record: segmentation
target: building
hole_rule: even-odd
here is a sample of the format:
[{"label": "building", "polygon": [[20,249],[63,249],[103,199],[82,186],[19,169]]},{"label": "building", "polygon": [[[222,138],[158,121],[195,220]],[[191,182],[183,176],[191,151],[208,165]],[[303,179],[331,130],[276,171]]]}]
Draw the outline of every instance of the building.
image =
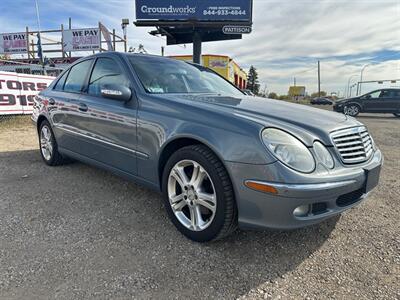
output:
[{"label": "building", "polygon": [[303,100],[306,95],[306,87],[304,86],[291,86],[289,87],[288,96],[293,100]]},{"label": "building", "polygon": [[[211,69],[231,82],[241,89],[245,89],[247,84],[247,75],[245,71],[232,59],[229,56],[219,55],[206,54],[202,56],[201,64]],[[169,56],[172,58],[185,61],[192,61],[192,55],[180,55],[176,56]]]}]

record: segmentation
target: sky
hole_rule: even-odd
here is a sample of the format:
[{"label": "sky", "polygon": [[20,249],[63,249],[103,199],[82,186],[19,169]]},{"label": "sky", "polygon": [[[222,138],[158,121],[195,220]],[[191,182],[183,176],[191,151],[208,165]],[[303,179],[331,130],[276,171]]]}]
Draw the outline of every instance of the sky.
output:
[{"label": "sky", "polygon": [[[317,92],[317,60],[321,62],[321,89],[329,93],[338,92],[343,95],[349,79],[351,84],[358,81],[362,67],[368,64],[365,68],[363,80],[374,80],[400,79],[400,0],[288,0],[284,1],[272,0],[254,0],[253,19],[253,32],[239,40],[213,42],[203,43],[203,54],[217,54],[231,56],[246,72],[252,64],[258,69],[260,85],[263,90],[285,95],[295,76],[297,85],[305,85],[308,93]],[[166,42],[164,38],[151,36],[147,33],[154,28],[137,28],[132,23],[135,19],[134,0],[110,0],[106,1],[88,0],[38,0],[42,30],[60,28],[60,24],[68,25],[68,17],[72,18],[73,28],[96,27],[100,20],[110,31],[113,27],[121,34],[121,18],[129,18],[128,34],[129,46],[137,48],[139,44],[143,44],[148,53],[159,55]],[[24,32],[26,27],[38,29],[34,0],[0,0],[0,32]],[[166,46],[165,55],[191,54],[193,48],[189,45]],[[400,86],[400,81],[394,84],[389,83],[385,85],[371,84],[363,84],[363,92],[386,86]],[[43,36],[58,41],[58,37],[48,34]]]}]

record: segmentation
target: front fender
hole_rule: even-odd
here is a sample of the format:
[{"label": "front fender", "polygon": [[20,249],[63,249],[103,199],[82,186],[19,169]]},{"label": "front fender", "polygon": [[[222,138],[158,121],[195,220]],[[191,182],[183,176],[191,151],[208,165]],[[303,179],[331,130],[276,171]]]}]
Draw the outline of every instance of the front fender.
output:
[{"label": "front fender", "polygon": [[259,132],[261,128],[252,132],[248,132],[247,135],[242,133],[219,128],[213,128],[209,126],[201,124],[186,123],[182,123],[168,138],[160,149],[160,153],[170,143],[178,139],[187,138],[197,140],[207,146],[223,161],[238,162],[252,164],[267,164],[276,161],[276,159],[270,155],[263,145],[259,137]]}]

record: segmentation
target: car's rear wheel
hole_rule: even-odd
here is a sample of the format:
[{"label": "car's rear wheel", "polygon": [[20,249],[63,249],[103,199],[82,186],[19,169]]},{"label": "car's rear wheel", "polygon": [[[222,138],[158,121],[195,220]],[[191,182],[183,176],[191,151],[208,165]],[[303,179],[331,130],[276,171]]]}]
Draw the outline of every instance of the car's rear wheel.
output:
[{"label": "car's rear wheel", "polygon": [[400,117],[400,113],[394,113],[393,112],[394,116],[399,117]]},{"label": "car's rear wheel", "polygon": [[164,170],[163,181],[163,190],[166,209],[173,223],[181,233],[190,239],[199,242],[205,242],[222,238],[226,236],[236,229],[237,223],[237,215],[232,184],[226,170],[220,161],[213,152],[206,147],[201,145],[194,145],[182,148],[175,152],[168,161]]},{"label": "car's rear wheel", "polygon": [[44,120],[40,125],[39,132],[38,131],[39,136],[39,140],[40,152],[42,158],[47,165],[54,166],[60,165],[66,162],[68,160],[62,156],[58,151],[58,146],[53,132],[51,126],[48,121]]},{"label": "car's rear wheel", "polygon": [[358,105],[352,104],[350,105],[348,105],[344,107],[344,114],[354,117],[356,117],[360,112],[360,107]]}]

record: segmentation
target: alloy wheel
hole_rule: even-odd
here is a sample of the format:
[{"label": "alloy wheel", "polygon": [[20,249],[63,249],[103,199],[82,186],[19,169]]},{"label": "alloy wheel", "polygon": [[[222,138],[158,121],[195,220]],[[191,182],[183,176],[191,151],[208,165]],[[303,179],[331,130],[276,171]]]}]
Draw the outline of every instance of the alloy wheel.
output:
[{"label": "alloy wheel", "polygon": [[50,128],[46,125],[45,125],[41,128],[40,137],[40,144],[41,152],[45,160],[49,161],[51,158],[53,153],[52,134]]},{"label": "alloy wheel", "polygon": [[181,160],[171,170],[168,179],[168,198],[173,212],[180,223],[188,229],[194,231],[201,231],[207,228],[212,222],[216,214],[217,198],[214,185],[209,175],[203,167],[198,163],[192,160]]},{"label": "alloy wheel", "polygon": [[358,115],[359,111],[359,109],[356,105],[352,105],[344,108],[344,113],[347,115],[354,116]]}]

